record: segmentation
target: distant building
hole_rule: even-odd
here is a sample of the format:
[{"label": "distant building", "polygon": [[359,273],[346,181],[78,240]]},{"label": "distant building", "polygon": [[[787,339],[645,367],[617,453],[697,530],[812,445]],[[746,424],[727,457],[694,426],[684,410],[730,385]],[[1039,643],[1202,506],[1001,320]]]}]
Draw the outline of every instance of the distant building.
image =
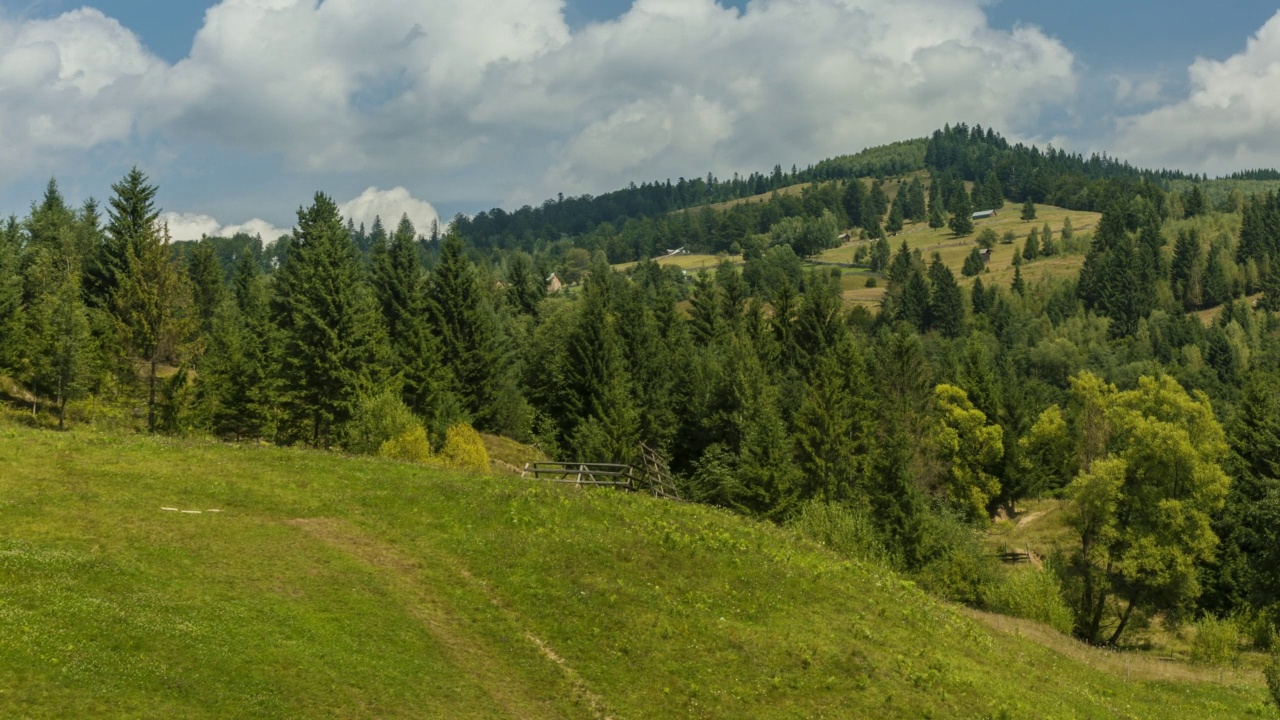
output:
[{"label": "distant building", "polygon": [[842,243],[847,242],[851,239],[851,234],[847,232],[839,235],[839,239]]},{"label": "distant building", "polygon": [[547,291],[550,295],[558,292],[563,288],[563,284],[556,273],[552,273],[547,279]]},{"label": "distant building", "polygon": [[990,249],[981,249],[980,252],[984,265],[989,264],[991,260],[992,250]]},{"label": "distant building", "polygon": [[676,249],[668,249],[666,257],[671,257],[681,255],[685,255],[689,254],[685,247],[681,247]]},{"label": "distant building", "polygon": [[984,210],[973,213],[972,218],[974,220],[988,219],[997,216],[997,210]]}]

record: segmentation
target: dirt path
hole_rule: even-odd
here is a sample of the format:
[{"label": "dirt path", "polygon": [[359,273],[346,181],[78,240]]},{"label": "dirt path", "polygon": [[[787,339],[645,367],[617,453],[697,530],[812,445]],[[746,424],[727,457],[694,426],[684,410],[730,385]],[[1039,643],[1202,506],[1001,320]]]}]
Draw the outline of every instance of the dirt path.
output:
[{"label": "dirt path", "polygon": [[[511,651],[492,647],[466,629],[468,620],[457,615],[447,601],[431,590],[440,580],[431,580],[421,560],[406,555],[393,546],[373,538],[346,522],[330,519],[308,519],[288,522],[329,546],[354,558],[376,572],[380,581],[403,603],[405,608],[433,637],[458,668],[474,679],[507,717],[523,719],[562,718],[561,711],[548,702],[549,688],[532,687],[518,667],[518,662],[509,658]],[[544,642],[530,632],[523,632],[532,649],[552,664],[567,686],[566,690],[597,720],[611,720],[605,711],[603,702],[571,667]],[[456,562],[432,563],[432,575],[444,566],[457,576],[449,581],[462,583],[483,594],[514,627],[523,627],[515,613],[502,606],[493,592]]]},{"label": "dirt path", "polygon": [[1033,512],[1019,518],[1017,522],[1017,527],[1022,527],[1030,524],[1036,521],[1046,515],[1048,511],[1036,511],[1038,512]]}]

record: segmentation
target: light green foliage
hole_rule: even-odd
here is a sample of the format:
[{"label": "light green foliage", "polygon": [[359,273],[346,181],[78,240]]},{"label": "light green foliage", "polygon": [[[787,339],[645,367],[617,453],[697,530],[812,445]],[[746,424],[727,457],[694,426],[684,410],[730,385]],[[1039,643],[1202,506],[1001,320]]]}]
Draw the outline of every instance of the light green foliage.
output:
[{"label": "light green foliage", "polygon": [[489,457],[482,438],[469,424],[460,423],[450,427],[447,431],[445,441],[440,453],[440,457],[448,467],[473,472],[488,472],[490,468]]},{"label": "light green foliage", "polygon": [[[1078,632],[1089,641],[1118,641],[1134,611],[1173,610],[1200,594],[1197,564],[1210,558],[1218,541],[1210,525],[1211,515],[1222,507],[1230,481],[1219,464],[1226,455],[1225,435],[1215,419],[1208,399],[1201,394],[1189,395],[1172,377],[1143,377],[1134,391],[1120,392],[1085,372],[1073,382],[1075,429],[1081,473],[1069,487],[1069,524],[1075,529],[1079,543],[1067,575],[1073,584]],[[1108,638],[1101,637],[1105,627],[1111,632]]]},{"label": "light green foliage", "polygon": [[1264,669],[1264,673],[1269,690],[1274,704],[1280,710],[1280,651],[1273,651],[1269,661]]},{"label": "light green foliage", "polygon": [[997,561],[983,543],[967,517],[961,516],[946,510],[924,513],[922,520],[920,556],[922,562],[914,577],[931,593],[950,600],[974,606],[981,605],[984,591],[996,582],[999,569]]},{"label": "light green foliage", "polygon": [[1003,430],[998,424],[989,424],[986,415],[975,407],[963,390],[955,386],[943,384],[934,389],[940,422],[934,439],[940,458],[946,467],[945,482],[948,497],[953,505],[972,521],[986,518],[988,505],[1000,492],[1000,480],[989,471],[1003,456]]},{"label": "light green foliage", "polygon": [[1195,664],[1213,666],[1234,666],[1239,662],[1241,653],[1239,628],[1233,619],[1220,619],[1213,616],[1207,616],[1193,623],[1194,635],[1191,642],[1190,660]]},{"label": "light green foliage", "polygon": [[868,510],[847,504],[813,500],[801,504],[795,515],[787,522],[787,526],[795,531],[820,543],[834,551],[851,558],[873,561],[886,561],[888,555],[875,523]]},{"label": "light green foliage", "polygon": [[1074,442],[1060,408],[1054,404],[1041,414],[1028,432],[1018,441],[1021,451],[1020,468],[1028,477],[1026,484],[1028,494],[1037,495],[1065,484],[1074,472],[1075,454]]},{"label": "light green foliage", "polygon": [[998,241],[998,235],[994,228],[990,227],[984,227],[979,233],[976,240],[978,246],[984,249],[992,249]]},{"label": "light green foliage", "polygon": [[1070,608],[1062,597],[1061,587],[1056,576],[1052,572],[1036,568],[1017,568],[1003,573],[1000,578],[982,590],[982,600],[985,607],[994,612],[1044,623],[1065,634],[1072,632],[1074,618]]},{"label": "light green foliage", "polygon": [[425,429],[421,424],[415,424],[402,433],[386,441],[380,446],[378,454],[383,457],[423,464],[430,462],[433,458],[431,445]]},{"label": "light green foliage", "polygon": [[408,433],[420,424],[398,394],[387,388],[379,392],[360,397],[351,419],[344,428],[345,446],[346,451],[358,454],[377,454],[385,443]]}]

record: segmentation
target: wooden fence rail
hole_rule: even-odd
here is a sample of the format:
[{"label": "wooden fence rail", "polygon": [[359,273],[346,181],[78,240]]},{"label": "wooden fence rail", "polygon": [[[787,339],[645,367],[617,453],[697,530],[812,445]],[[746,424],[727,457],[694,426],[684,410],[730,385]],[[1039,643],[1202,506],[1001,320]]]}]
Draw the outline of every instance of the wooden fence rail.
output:
[{"label": "wooden fence rail", "polygon": [[610,487],[639,492],[645,492],[657,497],[675,500],[682,500],[668,469],[666,460],[659,452],[642,444],[641,451],[645,466],[642,470],[628,464],[542,461],[526,463],[521,476],[544,481],[578,485]]}]

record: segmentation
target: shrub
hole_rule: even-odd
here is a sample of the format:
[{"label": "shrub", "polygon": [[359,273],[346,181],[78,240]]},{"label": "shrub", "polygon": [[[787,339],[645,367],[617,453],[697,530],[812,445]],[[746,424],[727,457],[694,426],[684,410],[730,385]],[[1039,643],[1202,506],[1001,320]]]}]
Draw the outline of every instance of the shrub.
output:
[{"label": "shrub", "polygon": [[983,589],[996,582],[998,568],[995,559],[988,553],[974,527],[948,509],[938,509],[926,514],[921,552],[923,562],[916,578],[929,591],[947,599],[972,605],[980,604]]},{"label": "shrub", "polygon": [[883,560],[888,557],[883,542],[868,512],[862,509],[839,503],[830,503],[814,500],[802,505],[798,513],[788,522],[788,526],[800,534],[816,541],[838,553],[850,557],[869,560]]},{"label": "shrub", "polygon": [[1034,568],[1011,570],[984,589],[982,594],[985,607],[994,612],[1044,623],[1068,635],[1073,630],[1073,614],[1063,598],[1060,586],[1054,573]]},{"label": "shrub", "polygon": [[876,288],[878,283],[876,277],[868,277],[865,283],[865,287],[870,288]]},{"label": "shrub", "polygon": [[399,394],[386,389],[376,394],[361,396],[352,417],[344,429],[344,448],[351,453],[372,455],[379,453],[385,442],[403,435],[420,423],[400,398]]},{"label": "shrub", "polygon": [[1240,658],[1240,634],[1236,623],[1230,619],[1219,619],[1210,615],[1194,623],[1195,631],[1191,646],[1190,660],[1196,665],[1217,666],[1234,665]]},{"label": "shrub", "polygon": [[1273,651],[1269,662],[1264,669],[1264,673],[1272,698],[1278,709],[1280,709],[1280,651]]},{"label": "shrub", "polygon": [[420,463],[428,463],[433,457],[431,445],[424,428],[421,424],[416,424],[403,433],[383,443],[379,450],[379,454],[384,457]]},{"label": "shrub", "polygon": [[489,457],[482,438],[469,424],[461,423],[452,426],[447,430],[445,442],[441,452],[442,459],[449,467],[476,472],[488,472],[490,468]]}]

